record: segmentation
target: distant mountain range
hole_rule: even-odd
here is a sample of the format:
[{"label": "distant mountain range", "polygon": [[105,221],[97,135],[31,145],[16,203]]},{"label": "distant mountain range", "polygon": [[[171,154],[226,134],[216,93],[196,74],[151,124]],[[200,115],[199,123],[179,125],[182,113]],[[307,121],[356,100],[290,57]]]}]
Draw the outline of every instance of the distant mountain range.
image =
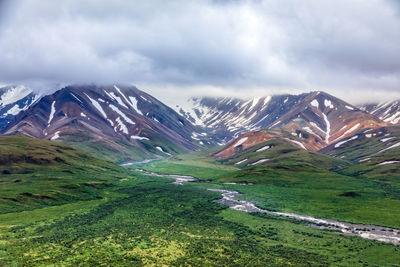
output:
[{"label": "distant mountain range", "polygon": [[392,101],[389,101],[377,104],[370,104],[360,105],[360,109],[368,112],[376,116],[382,120],[389,123],[394,124],[399,124],[400,122],[400,100],[396,100]]},{"label": "distant mountain range", "polygon": [[285,132],[296,137],[307,149],[318,150],[336,141],[351,135],[357,130],[365,128],[378,128],[388,124],[375,116],[324,92],[312,92],[298,95],[282,95],[257,98],[245,101],[240,99],[230,98],[192,98],[189,102],[191,107],[185,109],[177,106],[176,110],[190,121],[207,129],[220,142],[226,143],[246,132],[264,129],[271,129]]},{"label": "distant mountain range", "polygon": [[398,123],[400,118],[399,101],[394,101],[389,103],[354,106],[324,92],[313,92],[296,95],[284,95],[268,96],[246,100],[228,97],[224,98],[213,98],[209,97],[193,98],[183,105],[176,105],[172,109],[150,95],[133,86],[119,85],[100,86],[96,85],[75,85],[66,87],[50,95],[41,97],[28,88],[20,86],[5,87],[0,89],[0,133],[7,135],[23,134],[38,138],[61,141],[112,161],[142,160],[147,158],[168,157],[178,153],[200,149],[200,147],[229,144],[219,154],[222,158],[229,157],[246,149],[272,139],[280,140],[306,150],[318,151],[351,137],[357,133],[368,129],[372,130]]}]

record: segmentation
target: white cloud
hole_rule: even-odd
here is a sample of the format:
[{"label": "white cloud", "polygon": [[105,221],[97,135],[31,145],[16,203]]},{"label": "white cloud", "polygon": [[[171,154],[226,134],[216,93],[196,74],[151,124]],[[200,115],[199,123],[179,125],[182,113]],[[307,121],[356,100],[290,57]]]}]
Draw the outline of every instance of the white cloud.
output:
[{"label": "white cloud", "polygon": [[62,84],[87,82],[106,83],[116,82],[142,84],[155,91],[159,88],[174,88],[181,95],[197,92],[204,94],[223,92],[246,95],[257,91],[268,92],[284,92],[316,90],[325,90],[338,94],[351,90],[356,95],[364,95],[363,91],[374,92],[392,92],[384,95],[400,95],[400,23],[398,6],[393,0],[339,0],[335,1],[321,0],[297,1],[290,0],[240,1],[122,1],[88,1],[15,0],[6,2],[8,6],[0,8],[7,11],[0,23],[0,83],[58,83]]}]

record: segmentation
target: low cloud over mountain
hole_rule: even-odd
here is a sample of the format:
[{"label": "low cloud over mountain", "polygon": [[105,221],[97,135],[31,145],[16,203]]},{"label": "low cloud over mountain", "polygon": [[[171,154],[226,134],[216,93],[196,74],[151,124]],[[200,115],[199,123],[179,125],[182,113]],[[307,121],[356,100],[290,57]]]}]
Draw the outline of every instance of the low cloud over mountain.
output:
[{"label": "low cloud over mountain", "polygon": [[257,88],[291,93],[293,88],[303,91],[307,89],[324,90],[351,98],[347,92],[351,89],[355,99],[367,92],[374,98],[385,91],[383,98],[399,93],[400,83],[400,10],[396,1],[344,1],[250,1],[131,1],[65,1],[61,3],[48,0],[39,1],[23,0],[19,1],[3,1],[0,24],[0,58],[1,84],[38,83],[119,82],[133,82],[139,85],[146,84],[151,91],[164,90],[166,85],[177,90],[196,92],[201,88],[205,91],[211,87],[238,93],[253,91]]}]

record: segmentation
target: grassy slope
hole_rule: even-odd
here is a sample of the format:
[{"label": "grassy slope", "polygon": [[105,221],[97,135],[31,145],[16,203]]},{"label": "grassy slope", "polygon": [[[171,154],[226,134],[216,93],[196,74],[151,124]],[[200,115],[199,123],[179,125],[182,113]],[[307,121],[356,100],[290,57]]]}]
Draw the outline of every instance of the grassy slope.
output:
[{"label": "grassy slope", "polygon": [[82,200],[101,198],[102,190],[122,178],[129,177],[128,173],[122,168],[114,164],[92,157],[87,154],[56,142],[52,142],[23,136],[7,136],[0,138],[0,171],[1,175],[0,182],[0,213],[6,213],[12,211],[27,210],[52,205],[57,205]]},{"label": "grassy slope", "polygon": [[[394,148],[386,151],[382,153],[378,153],[388,147],[396,143],[400,142],[400,126],[393,126],[389,127],[385,127],[367,132],[360,132],[356,134],[358,137],[357,139],[350,141],[336,147],[332,145],[320,151],[325,154],[334,156],[338,158],[343,158],[352,161],[356,163],[361,159],[377,155],[388,154],[400,154],[400,147]],[[393,138],[382,143],[382,140],[386,139],[391,137]]]},{"label": "grassy slope", "polygon": [[[249,182],[270,184],[270,179],[273,179],[277,182],[286,183],[288,179],[291,183],[298,177],[302,177],[309,173],[318,174],[324,176],[330,176],[334,174],[329,170],[341,168],[349,165],[349,163],[339,159],[302,149],[287,142],[280,140],[270,140],[240,152],[229,158],[220,162],[225,164],[239,166],[243,171],[235,172],[232,177],[225,177],[226,181]],[[261,164],[251,165],[251,164],[263,159],[269,160]],[[266,146],[271,147],[263,151],[256,151]],[[267,171],[268,176],[264,175]]]},{"label": "grassy slope", "polygon": [[[383,162],[394,161],[400,161],[400,146],[383,151],[384,150],[400,142],[400,127],[396,126],[391,127],[385,127],[368,132],[369,136],[368,138],[365,133],[357,133],[358,138],[336,148],[334,146],[322,151],[326,154],[347,159],[354,163],[350,166],[339,171],[343,174],[371,180],[380,183],[382,187],[393,188],[400,191],[400,163],[395,163],[383,165],[379,164]],[[400,198],[399,193],[396,198]],[[386,139],[386,142],[381,141]]]}]

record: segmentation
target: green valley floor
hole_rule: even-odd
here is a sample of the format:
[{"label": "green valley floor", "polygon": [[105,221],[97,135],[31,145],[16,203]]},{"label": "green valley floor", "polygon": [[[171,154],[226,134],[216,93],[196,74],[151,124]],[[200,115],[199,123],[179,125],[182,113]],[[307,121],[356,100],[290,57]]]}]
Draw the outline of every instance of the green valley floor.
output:
[{"label": "green valley floor", "polygon": [[[258,207],[360,223],[365,223],[400,228],[400,202],[397,189],[389,184],[382,186],[368,179],[354,178],[334,173],[311,173],[306,178],[302,172],[283,183],[272,177],[266,177],[260,183],[260,169],[254,171],[248,181],[243,181],[243,170],[211,160],[209,151],[183,155],[173,159],[131,166],[128,170],[108,165],[101,169],[105,163],[88,158],[97,167],[85,172],[75,161],[74,176],[62,169],[53,168],[52,177],[48,182],[54,184],[51,189],[43,187],[44,173],[13,174],[13,169],[1,180],[7,186],[0,189],[2,208],[9,203],[16,211],[2,209],[0,216],[0,266],[126,266],[159,265],[225,266],[400,266],[400,246],[362,238],[342,235],[332,231],[311,228],[304,222],[288,218],[234,210],[215,202],[222,195],[205,189],[210,187],[236,190],[243,193],[242,197],[256,202]],[[165,173],[194,175],[201,180],[182,185],[171,184],[174,179],[146,175],[134,170],[138,168]],[[35,179],[42,181],[28,199],[24,193],[30,188],[25,184]],[[37,198],[40,192],[50,198]],[[14,193],[13,200],[3,198]],[[22,181],[14,184],[19,174]],[[69,157],[64,157],[65,162],[70,164]],[[72,152],[71,157],[80,157]],[[89,193],[90,198],[82,198]],[[63,191],[57,195],[54,191]],[[232,184],[238,182],[245,184]]]},{"label": "green valley floor", "polygon": [[219,266],[224,265],[283,266],[287,265],[304,266],[324,266],[329,265],[354,266],[376,265],[381,266],[393,266],[400,262],[400,247],[354,237],[342,236],[332,232],[314,229],[298,221],[266,215],[250,214],[229,209],[214,202],[220,195],[192,185],[173,185],[169,179],[138,175],[134,178],[122,181],[115,192],[105,195],[103,199],[81,202],[17,213],[0,214],[0,226],[1,262],[6,266],[31,265],[127,265],[212,265]]}]

